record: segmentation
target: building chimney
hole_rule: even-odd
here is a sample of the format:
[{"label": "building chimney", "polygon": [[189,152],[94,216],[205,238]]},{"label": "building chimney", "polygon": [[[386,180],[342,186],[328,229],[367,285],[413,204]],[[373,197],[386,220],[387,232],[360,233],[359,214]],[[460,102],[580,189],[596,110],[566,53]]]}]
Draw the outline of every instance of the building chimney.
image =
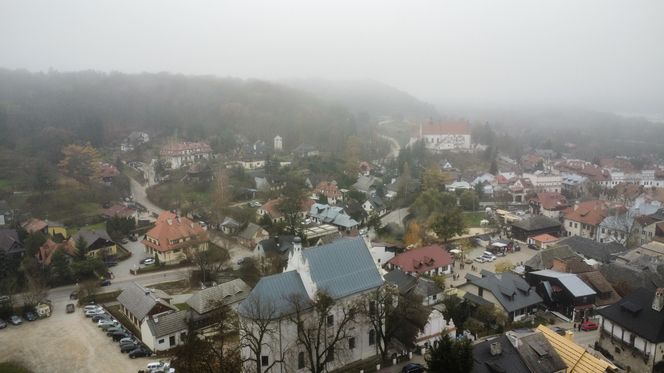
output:
[{"label": "building chimney", "polygon": [[502,347],[500,342],[494,342],[490,344],[490,352],[492,356],[497,356],[502,354]]},{"label": "building chimney", "polygon": [[579,206],[579,201],[575,201],[574,207],[574,211],[578,210]]},{"label": "building chimney", "polygon": [[172,225],[173,224],[173,220],[172,219],[168,219],[166,220],[168,225]]},{"label": "building chimney", "polygon": [[652,305],[652,309],[659,312],[664,308],[664,288],[657,288],[655,292],[655,296],[654,296]]}]

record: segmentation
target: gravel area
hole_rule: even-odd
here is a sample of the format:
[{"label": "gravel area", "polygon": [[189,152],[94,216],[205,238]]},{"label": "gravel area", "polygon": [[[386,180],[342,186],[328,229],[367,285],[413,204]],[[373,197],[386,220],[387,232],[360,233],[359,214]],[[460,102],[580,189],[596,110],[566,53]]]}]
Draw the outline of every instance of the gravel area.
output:
[{"label": "gravel area", "polygon": [[154,361],[154,358],[146,358],[130,359],[127,355],[120,352],[117,343],[113,341],[89,319],[84,316],[82,311],[78,307],[75,313],[65,314],[65,303],[56,303],[54,312],[51,317],[33,322],[24,321],[22,325],[17,326],[9,325],[4,329],[0,330],[0,361],[19,361],[32,371],[41,373],[58,372],[107,372],[112,373],[123,372],[132,373],[145,368],[148,362]]}]

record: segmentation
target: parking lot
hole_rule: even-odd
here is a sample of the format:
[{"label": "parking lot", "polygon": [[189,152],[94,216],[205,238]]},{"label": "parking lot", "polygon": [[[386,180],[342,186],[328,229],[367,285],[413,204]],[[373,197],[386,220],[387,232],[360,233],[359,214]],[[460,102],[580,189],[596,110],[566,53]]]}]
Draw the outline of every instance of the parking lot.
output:
[{"label": "parking lot", "polygon": [[65,303],[59,301],[55,306],[51,317],[31,322],[24,321],[22,325],[17,326],[9,325],[4,329],[0,330],[0,361],[17,361],[22,363],[28,368],[35,372],[86,372],[133,373],[145,368],[147,363],[156,360],[152,358],[142,358],[130,359],[127,355],[120,352],[118,343],[113,341],[89,319],[85,317],[81,309],[77,308],[75,313],[69,314],[65,312]]}]

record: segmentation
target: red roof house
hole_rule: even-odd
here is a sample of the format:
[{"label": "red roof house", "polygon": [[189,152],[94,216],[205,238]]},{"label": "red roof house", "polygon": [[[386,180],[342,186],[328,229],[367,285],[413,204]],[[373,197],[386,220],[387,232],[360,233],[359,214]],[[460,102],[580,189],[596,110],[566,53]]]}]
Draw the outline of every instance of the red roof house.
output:
[{"label": "red roof house", "polygon": [[142,242],[149,253],[157,256],[161,263],[176,263],[185,259],[192,250],[207,250],[209,238],[207,232],[198,224],[185,217],[181,217],[169,211],[165,211],[160,214],[154,227],[147,232],[145,238]]},{"label": "red roof house", "polygon": [[453,259],[450,253],[439,245],[432,245],[409,250],[392,258],[388,263],[391,269],[397,268],[408,274],[417,274],[438,275],[451,273]]}]

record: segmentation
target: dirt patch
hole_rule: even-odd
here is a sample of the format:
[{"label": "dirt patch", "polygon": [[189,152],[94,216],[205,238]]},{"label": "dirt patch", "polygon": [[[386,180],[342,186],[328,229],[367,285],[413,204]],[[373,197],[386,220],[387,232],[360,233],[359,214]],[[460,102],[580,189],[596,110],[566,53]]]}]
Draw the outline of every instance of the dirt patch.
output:
[{"label": "dirt patch", "polygon": [[50,318],[25,323],[19,326],[10,325],[5,329],[0,331],[0,343],[3,347],[0,351],[0,361],[14,361],[19,362],[29,369],[35,372],[107,372],[111,373],[122,372],[132,373],[145,368],[146,364],[154,359],[148,358],[130,359],[127,355],[120,352],[117,343],[113,341],[89,319],[85,317],[79,307],[74,314],[65,314],[65,304],[56,304],[55,311]]}]

